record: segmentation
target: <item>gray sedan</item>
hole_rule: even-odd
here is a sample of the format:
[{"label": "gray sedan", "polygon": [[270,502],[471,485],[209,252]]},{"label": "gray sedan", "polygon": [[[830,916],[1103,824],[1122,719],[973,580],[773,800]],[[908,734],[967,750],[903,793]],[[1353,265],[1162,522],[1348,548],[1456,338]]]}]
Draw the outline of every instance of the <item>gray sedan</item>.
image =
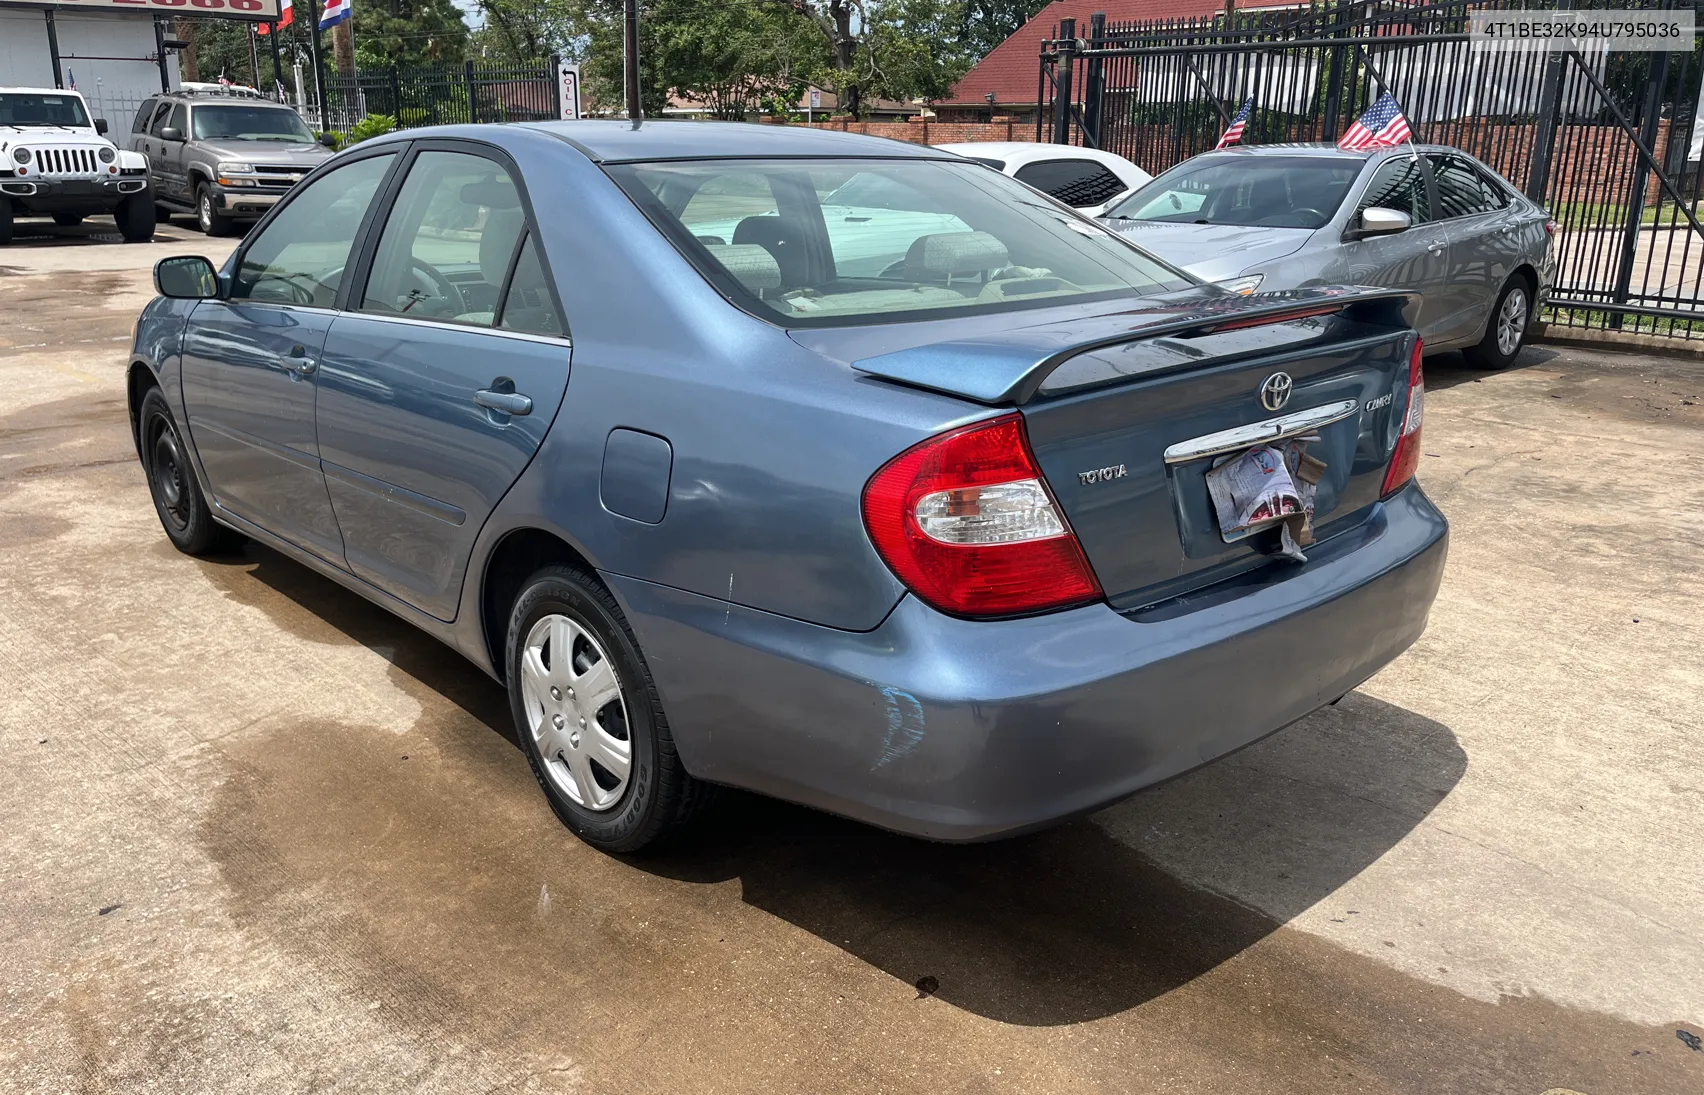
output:
[{"label": "gray sedan", "polygon": [[1415,290],[1424,296],[1417,324],[1428,353],[1460,349],[1474,364],[1501,369],[1512,362],[1552,282],[1554,221],[1486,165],[1454,148],[1428,145],[1349,153],[1328,145],[1286,145],[1235,149],[1199,155],[1169,170],[1107,212],[1102,222],[1149,252],[1201,278],[1244,295],[1331,284],[1361,284]]}]

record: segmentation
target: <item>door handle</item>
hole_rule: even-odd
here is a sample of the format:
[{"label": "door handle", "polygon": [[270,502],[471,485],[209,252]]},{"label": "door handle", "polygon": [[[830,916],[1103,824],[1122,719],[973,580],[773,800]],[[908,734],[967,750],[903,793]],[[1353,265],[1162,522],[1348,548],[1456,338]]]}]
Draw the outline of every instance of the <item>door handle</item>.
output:
[{"label": "door handle", "polygon": [[298,376],[308,376],[315,372],[318,363],[308,355],[302,345],[291,346],[289,354],[282,356],[278,359],[283,369]]},{"label": "door handle", "polygon": [[1442,245],[1435,242],[1427,244],[1427,250],[1434,255],[1441,253],[1443,249]]},{"label": "door handle", "polygon": [[514,416],[528,415],[532,409],[532,400],[528,396],[511,391],[507,392],[481,388],[474,393],[473,402],[486,409]]}]

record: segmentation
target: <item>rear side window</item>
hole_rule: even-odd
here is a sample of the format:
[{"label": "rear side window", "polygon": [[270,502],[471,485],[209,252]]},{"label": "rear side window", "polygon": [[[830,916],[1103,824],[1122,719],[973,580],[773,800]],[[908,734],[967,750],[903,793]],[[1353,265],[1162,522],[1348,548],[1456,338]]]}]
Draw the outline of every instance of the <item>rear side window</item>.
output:
[{"label": "rear side window", "polygon": [[563,335],[565,327],[556,310],[555,301],[541,263],[534,239],[529,232],[518,257],[500,313],[499,329],[543,335]]},{"label": "rear side window", "polygon": [[1422,171],[1419,164],[1412,157],[1388,160],[1375,173],[1356,208],[1357,215],[1369,208],[1380,207],[1407,213],[1415,224],[1431,220]]},{"label": "rear side window", "polygon": [[1506,196],[1491,187],[1485,179],[1467,163],[1455,157],[1432,156],[1431,161],[1440,214],[1443,219],[1473,215],[1501,208],[1507,204]]},{"label": "rear side window", "polygon": [[1121,180],[1105,166],[1093,160],[1079,159],[1062,159],[1031,163],[1018,168],[1013,177],[1074,207],[1085,207],[1103,204],[1127,189]]},{"label": "rear side window", "polygon": [[500,296],[526,220],[517,188],[504,167],[485,157],[458,152],[428,151],[420,154],[410,169],[383,230],[362,301],[362,310],[493,327]]},{"label": "rear side window", "polygon": [[153,98],[149,98],[142,103],[137,112],[133,121],[132,133],[145,133],[148,128],[157,100]]}]

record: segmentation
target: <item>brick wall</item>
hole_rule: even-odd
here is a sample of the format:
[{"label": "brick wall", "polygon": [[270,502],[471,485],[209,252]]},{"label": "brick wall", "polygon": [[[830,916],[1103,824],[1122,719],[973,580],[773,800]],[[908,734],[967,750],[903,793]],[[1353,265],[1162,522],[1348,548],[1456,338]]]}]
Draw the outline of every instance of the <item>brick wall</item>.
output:
[{"label": "brick wall", "polygon": [[934,144],[1006,141],[1033,141],[1035,134],[1034,121],[998,115],[993,122],[968,122],[931,120],[918,117],[896,122],[853,121],[839,118],[809,124],[810,128],[856,133],[921,144]]}]

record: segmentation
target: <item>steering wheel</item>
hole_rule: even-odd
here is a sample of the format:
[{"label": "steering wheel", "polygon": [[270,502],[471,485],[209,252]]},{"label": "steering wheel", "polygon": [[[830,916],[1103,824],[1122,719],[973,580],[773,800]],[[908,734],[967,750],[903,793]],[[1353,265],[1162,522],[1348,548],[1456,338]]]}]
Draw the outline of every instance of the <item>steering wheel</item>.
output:
[{"label": "steering wheel", "polygon": [[[1326,219],[1322,211],[1309,207],[1302,207],[1261,219],[1260,224],[1268,226],[1291,226],[1300,227],[1304,225],[1306,220],[1310,218],[1317,221],[1322,221]],[[1287,223],[1291,221],[1302,222],[1293,224]]]},{"label": "steering wheel", "polygon": [[[445,310],[438,310],[442,306],[434,306],[434,311],[427,314],[459,315],[468,311],[465,299],[457,286],[433,266],[416,257],[411,256],[410,272],[417,280],[422,281],[434,290],[432,295],[440,298],[450,306]],[[405,312],[412,311],[414,303],[421,303],[430,298],[423,297],[400,309]]]}]

